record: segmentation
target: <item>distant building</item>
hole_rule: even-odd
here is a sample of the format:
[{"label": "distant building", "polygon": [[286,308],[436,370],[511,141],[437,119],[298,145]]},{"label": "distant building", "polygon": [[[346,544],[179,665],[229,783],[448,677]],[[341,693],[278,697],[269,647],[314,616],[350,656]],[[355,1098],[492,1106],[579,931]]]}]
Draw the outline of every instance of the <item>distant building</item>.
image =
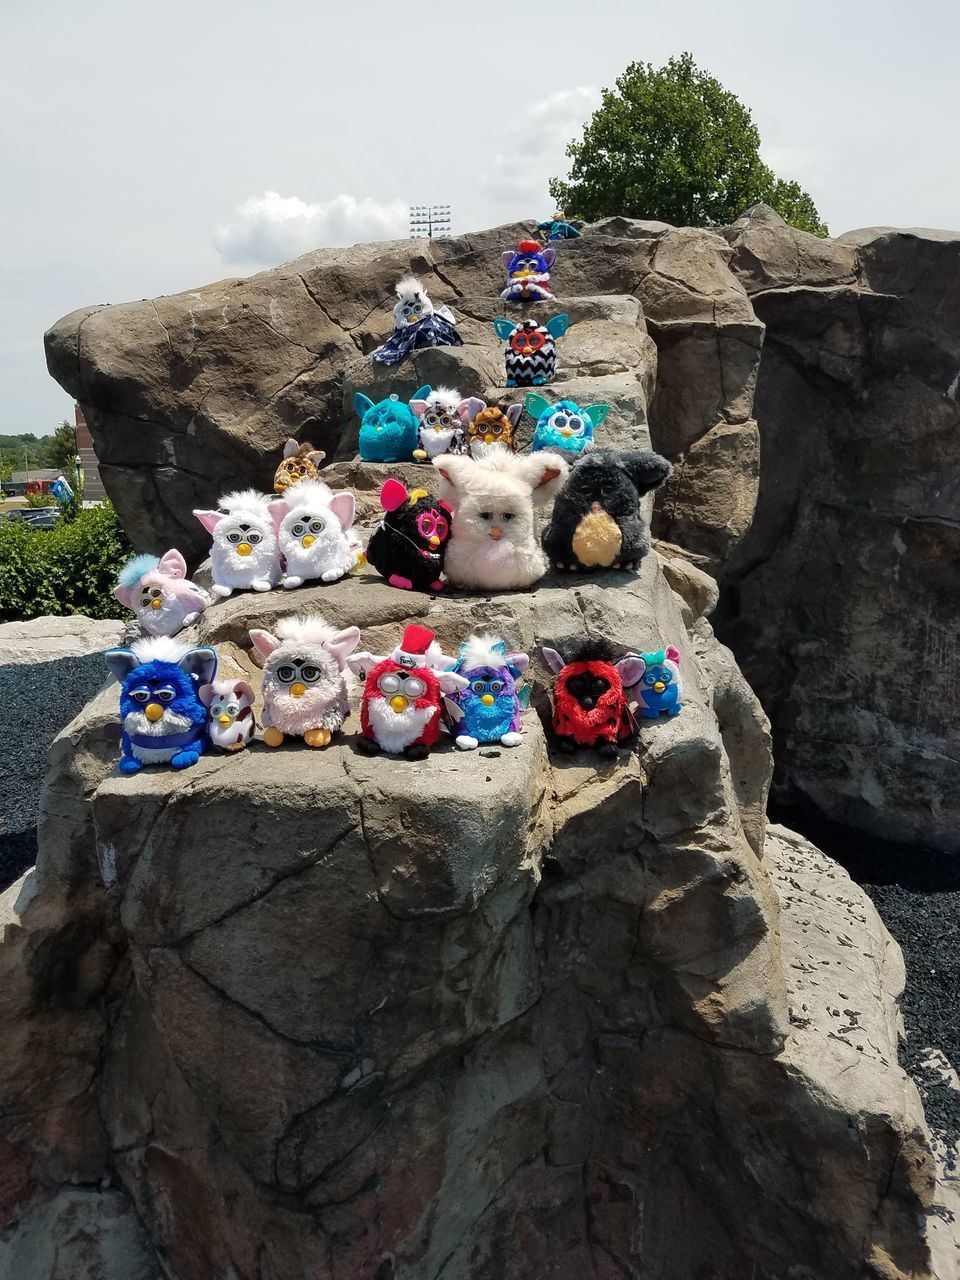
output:
[{"label": "distant building", "polygon": [[17,471],[13,472],[9,481],[3,482],[3,491],[7,496],[16,497],[24,496],[29,493],[46,493],[61,473],[60,469],[52,468],[32,468],[27,471]]},{"label": "distant building", "polygon": [[100,502],[107,497],[101,480],[98,461],[94,448],[93,440],[80,406],[75,405],[75,414],[77,441],[77,451],[80,458],[84,484],[84,501]]}]

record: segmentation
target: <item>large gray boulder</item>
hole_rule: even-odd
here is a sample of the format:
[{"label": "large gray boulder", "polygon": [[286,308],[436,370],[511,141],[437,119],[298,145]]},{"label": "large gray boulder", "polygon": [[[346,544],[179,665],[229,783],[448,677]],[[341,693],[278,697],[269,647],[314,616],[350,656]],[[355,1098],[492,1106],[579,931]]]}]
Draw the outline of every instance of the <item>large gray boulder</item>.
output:
[{"label": "large gray boulder", "polygon": [[[38,868],[6,895],[0,963],[0,1076],[6,1108],[0,1134],[12,1227],[0,1232],[0,1274],[63,1210],[53,1189],[71,1180],[110,1188],[110,1228],[130,1257],[128,1272],[106,1263],[89,1280],[146,1276],[144,1243],[174,1280],[259,1280],[262,1276],[338,1280],[519,1280],[638,1274],[722,1280],[931,1276],[923,1216],[931,1200],[932,1169],[919,1097],[896,1063],[899,954],[862,894],[830,862],[787,832],[765,830],[771,740],[763,712],[700,610],[713,599],[701,572],[651,554],[639,574],[544,582],[530,593],[435,598],[393,590],[369,574],[326,587],[234,597],[206,611],[194,636],[219,648],[224,672],[259,678],[246,633],[296,609],[361,626],[364,646],[382,652],[412,619],[427,621],[448,649],[473,628],[492,625],[534,656],[535,695],[520,748],[458,753],[448,744],[423,763],[361,756],[353,744],[356,722],[327,751],[255,745],[238,757],[209,756],[184,774],[162,769],[122,778],[102,729],[116,711],[116,687],[105,688],[59,738],[50,757]],[[681,716],[641,727],[637,746],[618,763],[553,755],[545,730],[547,676],[538,648],[587,632],[644,650],[674,639],[686,678]]]}]

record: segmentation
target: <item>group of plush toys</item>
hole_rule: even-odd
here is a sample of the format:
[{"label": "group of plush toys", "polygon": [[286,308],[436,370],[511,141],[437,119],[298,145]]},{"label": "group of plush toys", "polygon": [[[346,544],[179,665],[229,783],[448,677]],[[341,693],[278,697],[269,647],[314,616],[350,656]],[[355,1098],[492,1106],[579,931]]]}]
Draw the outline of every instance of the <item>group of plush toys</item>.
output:
[{"label": "group of plush toys", "polygon": [[[417,624],[408,625],[399,644],[386,656],[357,651],[361,632],[354,626],[337,631],[318,615],[281,620],[274,633],[254,628],[249,638],[263,660],[263,742],[269,747],[280,747],[288,737],[300,737],[311,748],[326,748],[343,726],[351,705],[350,675],[361,680],[359,749],[366,754],[382,752],[415,760],[426,758],[446,728],[462,751],[493,743],[513,748],[521,743],[521,715],[529,704],[530,686],[522,680],[529,664],[528,654],[511,651],[501,636],[470,635],[455,658],[442,653],[434,632]],[[255,736],[254,691],[246,680],[216,681],[217,653],[210,647],[183,647],[168,637],[153,637],[106,652],[106,663],[121,684],[121,772],[133,775],[149,764],[167,764],[176,769],[190,767],[211,746],[230,752],[242,750]],[[554,648],[543,648],[543,657],[555,676],[552,724],[562,750],[590,747],[614,757],[633,731],[628,692],[635,687],[639,713],[648,718],[678,714],[681,704],[679,653],[673,645],[661,652],[617,658],[608,642],[594,639],[569,650],[566,658]]]}]

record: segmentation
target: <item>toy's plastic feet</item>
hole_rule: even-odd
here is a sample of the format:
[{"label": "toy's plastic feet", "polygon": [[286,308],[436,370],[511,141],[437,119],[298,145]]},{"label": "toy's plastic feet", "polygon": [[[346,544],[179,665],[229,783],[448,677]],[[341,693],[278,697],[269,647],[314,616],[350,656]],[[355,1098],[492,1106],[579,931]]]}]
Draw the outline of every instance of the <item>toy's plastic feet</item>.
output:
[{"label": "toy's plastic feet", "polygon": [[501,736],[500,741],[503,746],[511,747],[519,745],[522,739],[521,733],[516,731],[510,731]]},{"label": "toy's plastic feet", "polygon": [[421,461],[426,460],[428,456],[425,450],[419,449],[414,450],[412,455],[414,459]]},{"label": "toy's plastic feet", "polygon": [[171,766],[175,769],[183,769],[195,765],[200,757],[200,751],[181,751],[172,756],[170,762]]},{"label": "toy's plastic feet", "polygon": [[439,592],[443,590],[444,584],[442,580],[439,579],[430,584],[430,590]]},{"label": "toy's plastic feet", "polygon": [[333,569],[327,571],[321,575],[321,581],[325,583],[335,582],[344,576],[343,572],[337,569]]},{"label": "toy's plastic feet", "polygon": [[418,744],[415,743],[408,746],[403,749],[403,754],[406,759],[413,761],[425,759],[430,753],[430,749],[427,745],[422,743]]},{"label": "toy's plastic feet", "polygon": [[231,587],[214,583],[211,588],[211,593],[215,599],[227,598],[231,595],[233,590]]},{"label": "toy's plastic feet", "polygon": [[235,752],[243,750],[246,746],[246,742],[241,740],[235,743],[227,744],[225,749],[231,752]]},{"label": "toy's plastic feet", "polygon": [[119,763],[120,772],[126,774],[134,774],[138,772],[142,769],[142,762],[133,757],[123,757]]},{"label": "toy's plastic feet", "polygon": [[250,584],[252,589],[258,592],[267,592],[271,591],[273,585],[266,579],[254,579]]},{"label": "toy's plastic feet", "polygon": [[372,739],[365,736],[362,736],[356,739],[356,744],[358,751],[365,755],[370,756],[378,754],[380,750],[379,745]]},{"label": "toy's plastic feet", "polygon": [[675,716],[679,714],[681,710],[681,705],[675,705],[674,707],[668,710],[668,715]]},{"label": "toy's plastic feet", "polygon": [[409,590],[413,588],[412,580],[393,573],[388,580],[390,584],[400,589]]},{"label": "toy's plastic feet", "polygon": [[292,589],[297,588],[303,585],[304,579],[298,576],[291,575],[284,577],[282,584],[285,589]]},{"label": "toy's plastic feet", "polygon": [[263,740],[269,747],[279,747],[284,742],[284,736],[283,732],[272,726],[265,729],[263,733]]},{"label": "toy's plastic feet", "polygon": [[192,625],[197,620],[200,615],[196,610],[186,615],[183,620],[183,626],[186,627]]},{"label": "toy's plastic feet", "polygon": [[322,748],[328,746],[331,740],[332,734],[330,730],[326,728],[315,728],[304,732],[304,740],[308,746],[316,748]]},{"label": "toy's plastic feet", "polygon": [[619,749],[616,743],[608,741],[604,741],[597,745],[598,754],[606,758],[614,758],[620,755]]},{"label": "toy's plastic feet", "polygon": [[469,750],[477,748],[479,744],[479,740],[472,736],[464,734],[456,737],[456,746],[463,750]]}]

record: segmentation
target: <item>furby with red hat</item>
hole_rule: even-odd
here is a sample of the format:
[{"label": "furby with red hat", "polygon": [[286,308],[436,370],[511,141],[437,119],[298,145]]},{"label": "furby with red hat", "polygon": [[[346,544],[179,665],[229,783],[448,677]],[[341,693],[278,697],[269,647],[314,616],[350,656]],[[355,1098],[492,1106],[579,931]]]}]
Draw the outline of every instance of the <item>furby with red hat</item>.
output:
[{"label": "furby with red hat", "polygon": [[556,259],[556,250],[551,247],[543,248],[537,240],[521,240],[516,251],[505,251],[502,256],[504,266],[508,274],[508,282],[500,296],[504,301],[525,302],[552,300],[554,296],[550,289],[550,271]]},{"label": "furby with red hat", "polygon": [[405,628],[401,642],[390,655],[378,657],[369,653],[353,654],[347,661],[351,670],[364,680],[361,708],[362,736],[356,745],[367,754],[383,751],[413,760],[425,758],[440,737],[442,696],[462,691],[469,681],[448,669],[456,660],[442,653],[432,630],[412,623]]}]

